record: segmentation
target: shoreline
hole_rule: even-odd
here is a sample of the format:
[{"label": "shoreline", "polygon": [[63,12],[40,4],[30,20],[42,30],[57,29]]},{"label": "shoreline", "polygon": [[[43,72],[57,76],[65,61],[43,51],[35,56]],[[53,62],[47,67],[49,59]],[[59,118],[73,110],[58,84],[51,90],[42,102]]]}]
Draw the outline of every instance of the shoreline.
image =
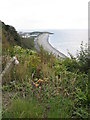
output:
[{"label": "shoreline", "polygon": [[34,39],[35,48],[39,51],[40,51],[39,48],[38,44],[44,48],[44,49],[50,53],[53,53],[56,57],[60,57],[59,56],[63,58],[64,58],[68,57],[62,53],[51,45],[49,42],[49,34],[47,33],[43,33],[39,35]]},{"label": "shoreline", "polygon": [[49,38],[47,41],[50,46],[56,51],[64,58],[68,57],[67,56],[58,50],[54,47],[52,45],[49,41]]}]

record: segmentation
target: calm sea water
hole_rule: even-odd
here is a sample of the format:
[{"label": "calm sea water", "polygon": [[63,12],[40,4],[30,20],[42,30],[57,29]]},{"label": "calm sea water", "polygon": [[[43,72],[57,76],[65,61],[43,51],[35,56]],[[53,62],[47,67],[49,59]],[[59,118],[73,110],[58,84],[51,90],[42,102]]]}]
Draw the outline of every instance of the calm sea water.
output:
[{"label": "calm sea water", "polygon": [[46,29],[48,30],[44,29],[46,30],[42,29],[39,29],[35,30],[23,30],[23,32],[28,32],[39,31],[43,32],[46,31],[55,33],[51,35],[50,35],[49,39],[49,43],[58,50],[67,56],[69,56],[68,51],[73,55],[75,56],[77,52],[77,50],[80,50],[80,45],[83,40],[84,45],[85,44],[88,43],[88,30],[81,29],[75,30],[77,29],[72,29],[58,30],[52,30]]},{"label": "calm sea water", "polygon": [[69,56],[68,53],[68,51],[73,55],[75,56],[77,52],[77,50],[80,50],[80,45],[83,40],[84,45],[85,44],[88,43],[88,30],[51,30],[49,31],[55,33],[51,35],[50,36],[49,41],[51,45],[61,52],[68,56]]}]

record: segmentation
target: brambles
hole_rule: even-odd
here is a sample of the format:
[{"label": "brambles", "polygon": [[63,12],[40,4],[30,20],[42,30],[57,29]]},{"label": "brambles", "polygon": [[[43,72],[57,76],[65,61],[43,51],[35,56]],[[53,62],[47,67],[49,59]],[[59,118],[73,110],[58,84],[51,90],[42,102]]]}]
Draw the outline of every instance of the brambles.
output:
[{"label": "brambles", "polygon": [[[29,49],[25,49],[19,46],[16,46],[12,49],[7,51],[9,51],[8,57],[14,55],[16,55],[20,63],[16,66],[13,66],[12,70],[10,71],[8,75],[4,76],[2,89],[3,93],[8,92],[8,94],[13,94],[13,97],[9,98],[10,101],[7,103],[10,104],[5,106],[5,102],[3,101],[4,110],[3,111],[3,117],[21,117],[25,118],[27,114],[27,117],[32,117],[61,118],[87,118],[88,116],[88,108],[87,104],[88,98],[87,100],[88,94],[88,88],[87,90],[88,82],[88,78],[87,74],[82,71],[80,71],[79,65],[80,63],[79,58],[77,61],[74,57],[73,59],[68,58],[64,59],[56,58],[51,54],[49,54],[43,50],[39,53],[37,53]],[[33,104],[32,102],[32,105],[33,109],[30,109],[31,102],[30,104],[29,99],[29,98],[34,99],[35,99],[35,103]],[[20,111],[17,110],[17,105],[21,107]],[[7,61],[3,61],[4,67],[5,66],[4,62],[6,62]],[[36,106],[38,107],[36,109],[35,105]],[[8,110],[6,112],[5,108],[6,109]],[[40,109],[40,112],[37,110]],[[18,111],[18,114],[15,112]],[[5,100],[8,98],[4,98]],[[28,114],[31,113],[32,115]],[[36,110],[34,108],[35,106]],[[43,108],[43,113],[42,111]]]}]

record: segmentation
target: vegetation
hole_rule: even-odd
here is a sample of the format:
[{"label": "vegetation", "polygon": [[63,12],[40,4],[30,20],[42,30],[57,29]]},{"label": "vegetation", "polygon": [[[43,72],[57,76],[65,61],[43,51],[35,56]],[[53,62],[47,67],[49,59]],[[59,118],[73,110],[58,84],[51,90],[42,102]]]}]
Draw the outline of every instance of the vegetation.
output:
[{"label": "vegetation", "polygon": [[12,49],[12,47],[7,48],[7,50],[4,55],[3,68],[6,64],[9,58],[15,55],[16,55],[19,61],[19,65],[14,65],[10,72],[3,77],[2,85],[3,97],[3,118],[88,118],[89,115],[88,110],[89,103],[88,96],[88,75],[87,60],[88,53],[87,48],[83,47],[83,43],[81,46],[82,50],[78,53],[76,58],[74,58],[71,54],[70,56],[72,57],[64,59],[60,58],[61,57],[56,58],[52,53],[50,54],[41,47],[39,53],[33,50],[21,47],[22,46],[15,45]]},{"label": "vegetation", "polygon": [[5,25],[2,21],[2,37],[3,41],[2,42],[3,48],[4,50],[6,46],[7,47],[12,46],[16,44],[20,45],[21,44],[21,40],[19,35],[16,31],[14,27],[7,25]]},{"label": "vegetation", "polygon": [[18,45],[24,47],[22,48],[26,48],[26,47],[30,49],[33,49],[34,47],[34,38],[33,37],[31,38],[22,38],[17,32],[14,27],[7,25],[5,25],[2,21],[2,40],[3,38],[2,43],[2,55],[7,54],[8,50],[9,50],[13,51],[10,49],[13,49],[13,46]]},{"label": "vegetation", "polygon": [[34,37],[29,37],[31,38],[22,38],[22,44],[21,42],[22,47],[27,48],[34,50]]}]

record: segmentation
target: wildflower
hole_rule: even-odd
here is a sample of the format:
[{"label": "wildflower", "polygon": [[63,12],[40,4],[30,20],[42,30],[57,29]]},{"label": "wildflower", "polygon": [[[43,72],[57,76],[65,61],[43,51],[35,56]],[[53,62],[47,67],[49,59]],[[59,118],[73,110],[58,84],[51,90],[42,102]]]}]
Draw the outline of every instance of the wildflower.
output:
[{"label": "wildflower", "polygon": [[35,86],[38,87],[40,85],[36,83],[35,82]]},{"label": "wildflower", "polygon": [[19,62],[18,60],[15,60],[15,63],[16,65],[20,63]]},{"label": "wildflower", "polygon": [[44,82],[44,81],[40,79],[36,82]]},{"label": "wildflower", "polygon": [[15,57],[14,55],[13,60],[17,60],[16,55]]},{"label": "wildflower", "polygon": [[41,86],[39,86],[39,89],[41,89]]},{"label": "wildflower", "polygon": [[13,59],[16,65],[19,64],[19,61],[18,61],[16,56],[14,56]]}]

